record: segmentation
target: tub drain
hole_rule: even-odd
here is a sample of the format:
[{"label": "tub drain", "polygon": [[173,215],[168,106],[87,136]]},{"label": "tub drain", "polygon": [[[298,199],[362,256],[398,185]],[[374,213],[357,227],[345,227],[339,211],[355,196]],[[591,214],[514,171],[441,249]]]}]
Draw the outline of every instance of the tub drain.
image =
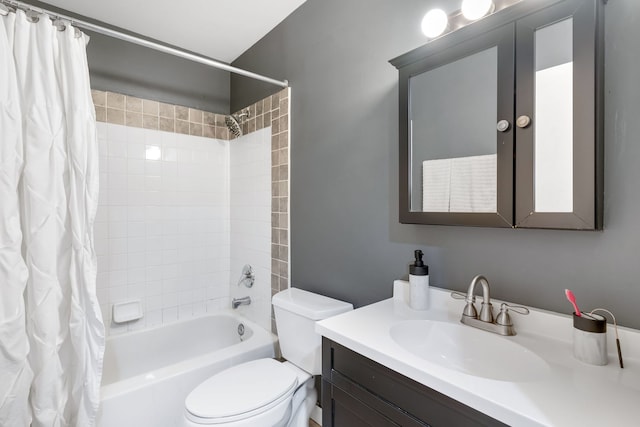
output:
[{"label": "tub drain", "polygon": [[245,332],[245,328],[244,324],[240,323],[238,326],[237,331],[239,335],[241,340]]}]

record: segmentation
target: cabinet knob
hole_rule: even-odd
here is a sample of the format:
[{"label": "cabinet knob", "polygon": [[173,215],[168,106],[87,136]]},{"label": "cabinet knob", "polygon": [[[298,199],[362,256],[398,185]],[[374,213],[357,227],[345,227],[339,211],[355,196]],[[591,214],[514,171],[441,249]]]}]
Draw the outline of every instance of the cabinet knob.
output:
[{"label": "cabinet knob", "polygon": [[526,128],[531,122],[531,120],[529,116],[525,115],[520,115],[516,120],[516,125],[520,128]]},{"label": "cabinet knob", "polygon": [[509,121],[505,120],[500,120],[497,124],[496,129],[501,132],[505,132],[510,129],[510,125]]}]

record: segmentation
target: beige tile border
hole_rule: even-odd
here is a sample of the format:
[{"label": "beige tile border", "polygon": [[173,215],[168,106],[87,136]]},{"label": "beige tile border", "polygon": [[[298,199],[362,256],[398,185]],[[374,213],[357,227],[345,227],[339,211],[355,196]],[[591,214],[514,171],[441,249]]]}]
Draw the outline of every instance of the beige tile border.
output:
[{"label": "beige tile border", "polygon": [[[244,135],[271,126],[272,162],[272,245],[271,253],[272,257],[271,295],[289,287],[290,278],[289,209],[289,158],[290,136],[289,130],[290,120],[290,87],[247,107],[250,116],[241,124]],[[276,332],[275,320],[272,311],[272,331]]]},{"label": "beige tile border", "polygon": [[95,108],[97,121],[135,127],[225,140],[229,140],[229,133],[224,121],[225,115],[208,112],[192,108],[164,103],[106,91],[92,90],[92,96]]}]

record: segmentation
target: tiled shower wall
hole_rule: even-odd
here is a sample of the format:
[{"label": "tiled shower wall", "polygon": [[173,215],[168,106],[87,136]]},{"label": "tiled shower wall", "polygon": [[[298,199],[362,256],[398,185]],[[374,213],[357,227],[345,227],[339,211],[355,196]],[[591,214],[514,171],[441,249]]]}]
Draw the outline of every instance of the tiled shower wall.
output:
[{"label": "tiled shower wall", "polygon": [[[271,328],[270,316],[271,294],[270,289],[271,267],[271,167],[270,130],[266,128],[243,136],[230,142],[230,190],[231,264],[231,298],[238,298],[249,296],[252,300],[251,305],[238,307],[238,311],[267,330]],[[244,285],[248,281],[240,282],[244,265],[251,265],[256,280],[251,288]]]},{"label": "tiled shower wall", "polygon": [[[289,212],[289,202],[290,140],[290,107],[291,91],[289,87],[248,107],[249,119],[244,122],[242,126],[244,135],[271,126],[271,190],[272,194],[271,209],[271,239],[272,243],[271,254],[271,295],[289,287],[290,269],[290,257],[289,234],[290,227]],[[272,330],[276,332],[275,321],[272,311]]]},{"label": "tiled shower wall", "polygon": [[[95,227],[95,244],[98,257],[98,296],[108,333],[149,327],[214,311],[227,306],[229,293],[229,263],[230,257],[228,163],[229,142],[206,138],[98,122],[100,157],[100,198]],[[120,325],[111,323],[112,304],[129,300],[140,300],[144,307],[144,317],[140,320]]]},{"label": "tiled shower wall", "polygon": [[[219,205],[222,198],[222,183],[229,189],[229,170],[216,163],[221,157],[230,158],[221,146],[230,136],[224,122],[224,115],[106,92],[93,91],[96,115],[99,125],[101,156],[101,198],[96,225],[96,247],[99,257],[98,295],[109,332],[137,329],[196,315],[228,306],[230,294],[239,293],[236,282],[243,256],[233,248],[245,245],[261,247],[267,232],[253,228],[254,236],[248,240],[249,233],[229,233],[231,215],[228,209],[226,218]],[[271,211],[271,252],[270,256],[271,294],[289,286],[289,109],[290,89],[285,89],[248,107],[251,117],[242,124],[245,137],[230,146],[232,159],[234,150],[262,140],[263,147],[270,137],[271,171],[270,183]],[[111,324],[111,303],[129,299],[142,299],[146,311],[144,319],[121,327]],[[256,280],[256,303],[250,308],[240,308],[247,316],[267,328],[270,302],[268,286],[263,277]],[[253,185],[266,180],[255,176],[234,189],[253,191]],[[264,275],[263,259],[254,266]],[[241,222],[248,219],[234,213],[234,217]],[[225,229],[226,222],[226,240],[217,233]],[[232,251],[239,254],[237,259],[230,259]],[[227,207],[233,197],[227,193]]]}]

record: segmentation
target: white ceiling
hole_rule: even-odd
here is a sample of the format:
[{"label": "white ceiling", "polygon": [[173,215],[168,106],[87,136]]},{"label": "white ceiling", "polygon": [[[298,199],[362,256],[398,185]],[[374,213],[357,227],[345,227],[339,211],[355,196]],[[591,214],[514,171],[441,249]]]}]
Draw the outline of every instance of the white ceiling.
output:
[{"label": "white ceiling", "polygon": [[274,1],[258,0],[133,0],[45,0],[49,4],[82,15],[225,62],[230,63],[259,40],[297,8],[307,0],[278,0]]}]

